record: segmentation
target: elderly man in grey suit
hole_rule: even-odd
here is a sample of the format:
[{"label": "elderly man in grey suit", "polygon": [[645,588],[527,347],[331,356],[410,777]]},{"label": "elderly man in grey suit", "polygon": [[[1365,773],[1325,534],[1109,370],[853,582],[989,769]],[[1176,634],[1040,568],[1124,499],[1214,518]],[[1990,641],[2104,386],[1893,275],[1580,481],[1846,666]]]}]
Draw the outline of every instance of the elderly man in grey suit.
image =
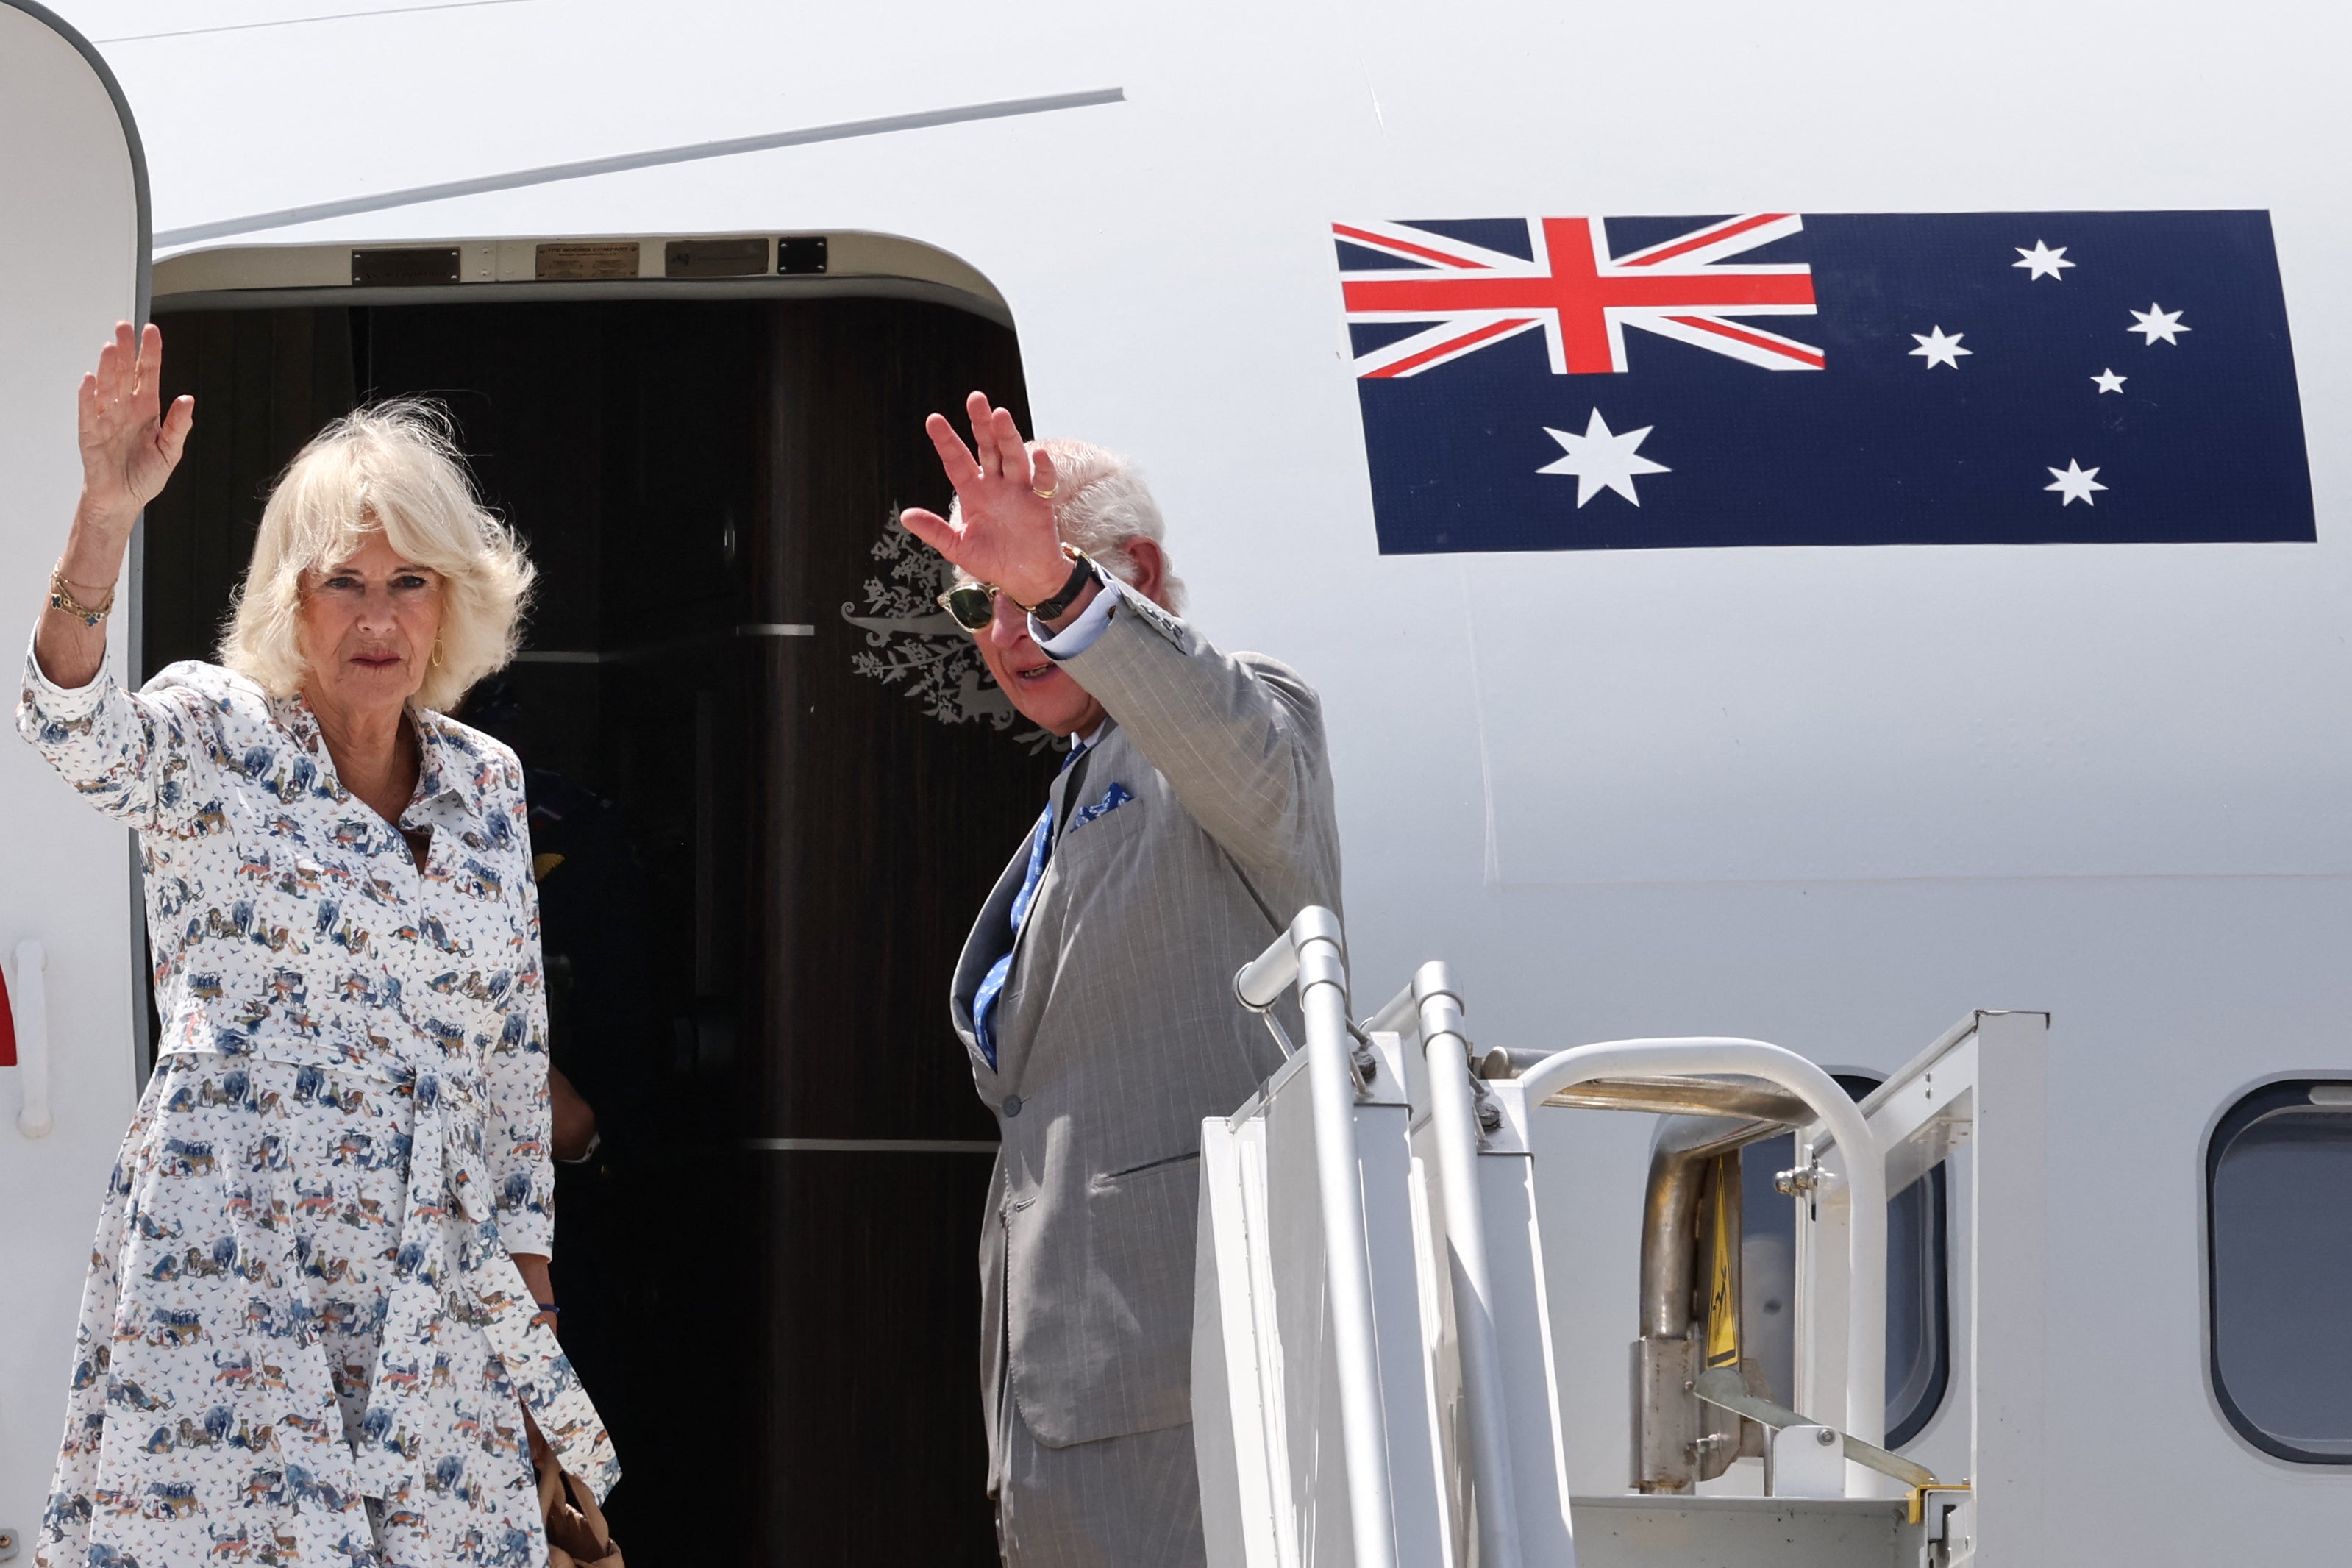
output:
[{"label": "elderly man in grey suit", "polygon": [[979,1250],[983,1300],[982,1382],[1003,1557],[1019,1568],[1150,1568],[1203,1561],[1189,1384],[1201,1121],[1234,1111],[1280,1061],[1266,1030],[1234,1002],[1233,975],[1307,903],[1339,909],[1340,860],[1319,700],[1296,673],[1263,655],[1221,653],[1178,616],[1182,588],[1168,568],[1158,507],[1122,459],[1078,442],[1024,443],[1010,414],[972,395],[971,448],[938,414],[927,425],[958,496],[949,518],[910,509],[904,524],[959,568],[960,588],[942,596],[1021,713],[1073,745],[1035,830],[1016,849],[976,921],[951,984],[951,1014],[1003,1136]]}]

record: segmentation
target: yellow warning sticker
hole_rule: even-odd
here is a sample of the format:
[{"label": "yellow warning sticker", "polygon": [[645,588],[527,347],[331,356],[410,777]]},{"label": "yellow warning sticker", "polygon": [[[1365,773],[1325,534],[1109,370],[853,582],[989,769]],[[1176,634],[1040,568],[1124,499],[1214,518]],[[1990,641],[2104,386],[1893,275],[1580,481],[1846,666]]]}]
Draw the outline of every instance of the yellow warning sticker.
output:
[{"label": "yellow warning sticker", "polygon": [[1730,1181],[1737,1179],[1738,1163],[1728,1161],[1718,1163],[1711,1188],[1710,1273],[1705,1364],[1709,1368],[1737,1366],[1740,1358],[1738,1337],[1738,1306],[1734,1281],[1738,1241],[1737,1215],[1730,1200]]}]

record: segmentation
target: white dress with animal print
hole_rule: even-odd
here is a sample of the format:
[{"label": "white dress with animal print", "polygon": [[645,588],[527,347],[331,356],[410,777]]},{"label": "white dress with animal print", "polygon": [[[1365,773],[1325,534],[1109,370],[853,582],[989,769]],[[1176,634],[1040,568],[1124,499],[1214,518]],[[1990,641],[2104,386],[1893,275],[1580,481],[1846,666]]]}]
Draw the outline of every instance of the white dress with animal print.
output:
[{"label": "white dress with animal print", "polygon": [[28,658],[17,727],[91,805],[140,830],[162,1055],[106,1192],[83,1304],[68,1418],[36,1561],[61,1567],[201,1563],[540,1565],[548,1560],[518,1402],[600,1497],[619,1476],[608,1436],[523,1283],[511,1255],[552,1253],[549,1100],[538,920],[520,768],[506,747],[439,714],[417,711],[422,776],[400,827],[432,832],[422,872],[402,834],[341,787],[310,708],[208,664],[173,664],[134,696],[104,673],[79,691],[58,689]]}]

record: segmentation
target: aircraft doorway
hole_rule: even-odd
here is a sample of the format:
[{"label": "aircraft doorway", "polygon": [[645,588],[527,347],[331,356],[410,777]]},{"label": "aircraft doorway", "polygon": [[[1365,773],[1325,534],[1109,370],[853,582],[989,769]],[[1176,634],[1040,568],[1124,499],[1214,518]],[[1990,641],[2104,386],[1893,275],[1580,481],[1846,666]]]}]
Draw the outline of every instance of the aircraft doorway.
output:
[{"label": "aircraft doorway", "polygon": [[559,1167],[558,1282],[564,1342],[609,1423],[626,1473],[609,1514],[634,1563],[994,1562],[978,1400],[974,1250],[994,1133],[946,1019],[945,983],[971,916],[1035,814],[1053,764],[929,612],[931,558],[888,526],[896,506],[950,500],[919,421],[981,386],[1028,418],[1012,330],[955,304],[909,298],[510,296],[505,288],[431,289],[403,299],[388,289],[159,300],[170,393],[195,392],[199,421],[180,474],[149,514],[142,585],[142,674],[209,651],[246,560],[268,479],[320,424],[362,399],[422,394],[449,405],[489,502],[519,528],[541,574],[521,658],[461,714],[515,743],[530,770],[556,1060],[594,1108],[604,1142],[583,1165]]}]

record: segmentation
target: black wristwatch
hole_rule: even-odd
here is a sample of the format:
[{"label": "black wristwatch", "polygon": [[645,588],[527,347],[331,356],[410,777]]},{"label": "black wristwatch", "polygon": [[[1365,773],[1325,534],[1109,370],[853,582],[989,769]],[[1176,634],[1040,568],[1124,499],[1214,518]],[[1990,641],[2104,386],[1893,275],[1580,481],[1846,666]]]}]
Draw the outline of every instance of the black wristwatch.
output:
[{"label": "black wristwatch", "polygon": [[1042,622],[1050,622],[1063,615],[1083,591],[1088,582],[1095,580],[1095,568],[1091,560],[1071,544],[1063,543],[1061,552],[1074,563],[1071,574],[1055,595],[1027,608],[1027,613]]}]

